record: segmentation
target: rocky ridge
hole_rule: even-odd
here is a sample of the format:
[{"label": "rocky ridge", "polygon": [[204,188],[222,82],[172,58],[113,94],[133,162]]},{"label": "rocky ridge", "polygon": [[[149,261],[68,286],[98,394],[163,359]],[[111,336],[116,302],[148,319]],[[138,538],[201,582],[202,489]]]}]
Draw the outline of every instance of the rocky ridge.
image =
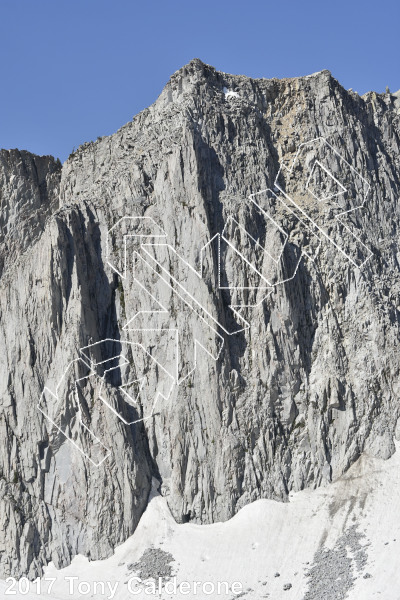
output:
[{"label": "rocky ridge", "polygon": [[[82,146],[61,166],[50,157],[36,157],[26,152],[1,151],[0,158],[0,329],[1,367],[0,562],[2,576],[27,574],[33,578],[50,559],[64,567],[76,553],[102,559],[133,532],[146,505],[153,475],[158,481],[176,520],[204,523],[228,519],[244,505],[258,498],[287,499],[289,492],[334,481],[365,452],[387,459],[394,451],[393,437],[399,433],[399,326],[400,304],[399,253],[400,126],[398,99],[396,95],[369,93],[362,97],[345,89],[326,71],[299,78],[278,80],[256,79],[224,74],[195,59],[172,76],[156,102],[111,136]],[[323,137],[371,185],[364,208],[351,213],[350,226],[373,255],[363,268],[357,268],[325,240],[314,261],[300,255],[304,243],[301,222],[286,213],[282,215],[268,197],[268,208],[292,232],[277,276],[290,278],[267,295],[234,255],[224,254],[223,276],[231,287],[254,287],[243,295],[259,308],[242,310],[251,327],[238,335],[224,336],[224,346],[217,362],[200,352],[195,372],[160,403],[151,419],[128,425],[99,400],[100,381],[84,379],[78,410],[111,454],[99,467],[92,464],[36,408],[45,385],[53,391],[70,362],[79,358],[81,348],[110,339],[92,351],[97,364],[111,360],[134,335],[125,325],[140,307],[133,277],[121,278],[107,263],[106,244],[109,229],[125,216],[150,218],[167,233],[168,242],[192,265],[198,265],[201,248],[235,219],[257,239],[266,223],[247,198],[275,185],[280,163],[290,164],[301,144]],[[149,359],[128,353],[127,364],[106,382],[113,408],[129,423],[149,413],[153,398],[143,396],[136,406],[125,402],[119,385],[149,370]],[[229,308],[237,292],[216,291],[217,256],[210,253],[203,278],[195,293],[221,323],[231,323]],[[54,416],[80,444],[76,402],[67,393],[55,402]],[[160,298],[168,302],[170,317],[178,320],[173,298],[161,289]],[[193,341],[188,335],[181,344],[182,355],[191,354]],[[75,364],[74,379],[87,376],[84,364]],[[338,167],[333,155],[326,157],[334,174]],[[160,371],[148,376],[156,386],[162,378]],[[171,276],[175,264],[170,254],[167,259]],[[338,234],[344,241],[348,234],[342,227]],[[150,274],[142,280],[151,288]]]}]

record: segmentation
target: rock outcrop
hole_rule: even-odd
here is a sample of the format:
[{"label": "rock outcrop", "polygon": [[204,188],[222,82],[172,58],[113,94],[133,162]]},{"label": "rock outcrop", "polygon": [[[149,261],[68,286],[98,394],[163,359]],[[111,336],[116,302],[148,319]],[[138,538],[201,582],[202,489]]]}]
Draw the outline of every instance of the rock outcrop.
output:
[{"label": "rock outcrop", "polygon": [[[399,332],[400,119],[397,96],[370,92],[363,97],[343,89],[328,71],[296,79],[270,80],[228,75],[195,60],[173,75],[156,102],[111,136],[82,145],[62,166],[51,158],[15,151],[0,151],[1,230],[0,235],[0,441],[0,574],[35,576],[49,560],[65,566],[77,552],[101,559],[133,532],[144,509],[155,475],[176,519],[204,523],[228,519],[244,505],[259,498],[287,499],[288,491],[327,484],[345,472],[364,451],[386,458],[394,452],[393,436],[400,435]],[[281,162],[291,166],[299,147],[305,149],[304,164],[279,172]],[[109,266],[123,257],[126,243],[129,270]],[[302,169],[319,159],[307,182],[301,181]],[[178,355],[167,328],[180,331]],[[152,303],[165,309],[150,318],[144,309],[157,310]],[[176,378],[170,374],[177,361]],[[230,306],[244,306],[238,313]]]}]

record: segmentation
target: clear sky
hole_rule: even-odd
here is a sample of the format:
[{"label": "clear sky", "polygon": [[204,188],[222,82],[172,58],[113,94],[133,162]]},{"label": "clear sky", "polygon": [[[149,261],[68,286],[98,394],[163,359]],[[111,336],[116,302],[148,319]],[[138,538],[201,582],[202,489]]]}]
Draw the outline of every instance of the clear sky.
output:
[{"label": "clear sky", "polygon": [[39,154],[53,154],[63,161],[79,144],[113,132],[156,99],[172,73],[195,57],[225,72],[266,78],[300,76],[327,69],[347,88],[351,87],[362,94],[369,90],[384,92],[387,85],[393,91],[400,89],[400,0],[351,0],[321,1],[217,0],[166,0],[0,0],[0,147],[26,149]]}]

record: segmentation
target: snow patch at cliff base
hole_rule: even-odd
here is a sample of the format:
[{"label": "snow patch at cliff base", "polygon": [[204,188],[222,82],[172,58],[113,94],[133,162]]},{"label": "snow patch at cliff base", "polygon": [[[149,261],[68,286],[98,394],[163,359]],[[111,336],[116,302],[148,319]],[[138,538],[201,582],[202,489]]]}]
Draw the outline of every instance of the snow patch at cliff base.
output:
[{"label": "snow patch at cliff base", "polygon": [[[162,599],[188,597],[179,593],[179,582],[228,582],[231,590],[233,582],[239,582],[247,600],[266,598],[293,600],[321,600],[328,597],[332,600],[343,598],[350,600],[397,600],[400,595],[400,456],[398,450],[388,461],[375,459],[364,454],[345,476],[327,487],[316,490],[307,490],[291,495],[288,504],[268,500],[259,500],[245,507],[228,522],[209,525],[177,524],[171,515],[165,498],[158,495],[154,484],[149,504],[133,536],[116,549],[115,554],[106,560],[89,562],[84,556],[76,556],[69,567],[58,571],[52,563],[46,568],[42,583],[42,594],[34,594],[35,584],[31,584],[32,595],[13,595],[16,600],[46,599],[46,579],[56,578],[50,598],[64,600],[71,597],[69,586],[72,578],[76,591],[79,582],[105,582],[105,594],[96,593],[96,599],[111,597],[109,589],[115,589],[115,600],[124,600],[135,597],[128,589],[128,579],[143,572],[144,576],[164,577],[163,583],[175,575],[178,586],[177,595],[161,594]],[[209,598],[199,588],[197,598]],[[1,581],[0,592],[5,596],[6,585]],[[233,593],[221,597],[235,598]]]}]

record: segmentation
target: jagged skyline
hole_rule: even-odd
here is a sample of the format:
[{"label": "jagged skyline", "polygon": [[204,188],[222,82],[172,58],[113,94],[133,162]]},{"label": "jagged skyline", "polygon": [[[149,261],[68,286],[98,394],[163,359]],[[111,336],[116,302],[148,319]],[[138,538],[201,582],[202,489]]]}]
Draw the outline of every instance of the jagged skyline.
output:
[{"label": "jagged skyline", "polygon": [[195,57],[225,72],[265,78],[303,76],[325,69],[329,69],[345,88],[352,88],[362,94],[371,90],[382,93],[388,85],[392,92],[400,88],[397,58],[397,29],[400,18],[399,4],[393,0],[383,0],[378,9],[370,2],[337,2],[332,9],[318,2],[300,3],[289,1],[284,5],[251,0],[244,5],[238,2],[203,2],[197,7],[188,6],[186,2],[159,3],[154,7],[125,0],[110,3],[104,0],[93,0],[49,3],[21,0],[17,2],[3,1],[0,7],[0,51],[2,58],[2,94],[0,98],[0,148],[20,148],[41,155],[50,154],[64,161],[75,147],[104,135],[110,135],[141,110],[153,103],[172,74]]}]

